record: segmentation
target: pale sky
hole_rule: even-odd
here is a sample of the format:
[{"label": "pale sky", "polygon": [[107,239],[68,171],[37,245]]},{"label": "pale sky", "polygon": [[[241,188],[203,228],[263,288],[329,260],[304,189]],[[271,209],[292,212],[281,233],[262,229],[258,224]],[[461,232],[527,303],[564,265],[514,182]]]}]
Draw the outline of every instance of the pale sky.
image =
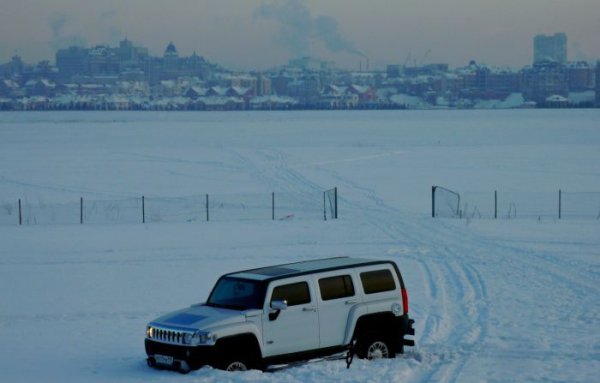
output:
[{"label": "pale sky", "polygon": [[600,58],[600,0],[277,0],[0,0],[0,63],[7,62],[17,52],[27,63],[47,59],[53,62],[55,50],[76,43],[89,47],[99,44],[115,45],[126,36],[136,44],[148,47],[152,55],[161,55],[169,41],[173,41],[181,55],[190,55],[194,51],[211,61],[233,69],[264,69],[285,63],[289,58],[306,55],[334,61],[342,68],[358,68],[361,57],[368,57],[372,68],[382,69],[387,64],[423,64],[443,61],[454,67],[466,65],[471,59],[492,65],[520,67],[532,63],[534,34],[568,33],[568,59],[594,61]]}]

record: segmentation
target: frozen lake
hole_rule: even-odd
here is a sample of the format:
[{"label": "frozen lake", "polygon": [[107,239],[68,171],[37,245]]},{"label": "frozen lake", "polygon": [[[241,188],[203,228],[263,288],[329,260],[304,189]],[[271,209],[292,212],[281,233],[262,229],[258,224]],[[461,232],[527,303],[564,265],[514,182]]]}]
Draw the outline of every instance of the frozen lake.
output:
[{"label": "frozen lake", "polygon": [[[599,112],[595,110],[517,110],[513,111],[436,111],[188,113],[0,113],[0,180],[3,199],[27,198],[34,201],[74,201],[80,197],[96,199],[115,199],[134,196],[184,196],[208,193],[260,193],[322,190],[338,185],[346,197],[360,191],[354,187],[344,187],[343,180],[346,176],[362,187],[371,189],[386,202],[405,210],[424,213],[428,211],[429,201],[428,191],[433,184],[466,191],[522,191],[555,192],[560,188],[570,191],[599,191],[598,170],[598,150],[600,143]],[[310,176],[303,180],[291,180],[285,177],[290,173]]]},{"label": "frozen lake", "polygon": [[[571,192],[600,192],[600,110],[516,110],[512,111],[414,111],[182,113],[0,113],[0,208],[21,199],[42,204],[78,204],[80,200],[117,200],[142,196],[157,198],[185,196],[287,193],[310,195],[337,186],[340,194],[339,220],[306,219],[152,223],[0,225],[0,378],[12,382],[53,381],[304,381],[501,382],[545,381],[592,382],[600,370],[600,222],[595,218],[558,220],[551,216],[517,220],[431,219],[431,185],[440,185],[462,192],[528,192],[533,202],[560,189]],[[403,271],[411,301],[411,315],[416,319],[416,348],[396,359],[371,363],[357,360],[347,372],[343,362],[320,362],[275,373],[225,373],[205,368],[185,376],[146,368],[143,339],[146,322],[164,312],[202,301],[220,273],[272,264],[341,255],[394,259]]]}]

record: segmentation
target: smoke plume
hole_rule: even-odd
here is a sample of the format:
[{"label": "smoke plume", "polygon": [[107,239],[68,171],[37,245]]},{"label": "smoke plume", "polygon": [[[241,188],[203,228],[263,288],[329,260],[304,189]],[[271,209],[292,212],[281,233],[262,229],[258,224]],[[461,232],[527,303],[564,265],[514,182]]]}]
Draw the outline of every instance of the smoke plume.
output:
[{"label": "smoke plume", "polygon": [[267,4],[263,4],[255,9],[254,15],[255,19],[273,20],[279,24],[279,34],[278,38],[282,44],[286,46],[293,57],[301,57],[310,55],[310,43],[314,40],[322,42],[329,51],[336,52],[344,52],[364,56],[353,44],[342,36],[339,30],[337,21],[332,16],[323,16],[313,17],[310,11],[304,3],[300,0],[276,0]]},{"label": "smoke plume", "polygon": [[61,14],[56,14],[49,19],[48,23],[50,28],[52,32],[51,40],[49,42],[50,46],[55,49],[59,49],[64,48],[71,45],[82,46],[86,46],[86,40],[82,36],[74,35],[70,35],[65,32],[65,26],[69,23],[69,18],[66,13],[59,13]]}]

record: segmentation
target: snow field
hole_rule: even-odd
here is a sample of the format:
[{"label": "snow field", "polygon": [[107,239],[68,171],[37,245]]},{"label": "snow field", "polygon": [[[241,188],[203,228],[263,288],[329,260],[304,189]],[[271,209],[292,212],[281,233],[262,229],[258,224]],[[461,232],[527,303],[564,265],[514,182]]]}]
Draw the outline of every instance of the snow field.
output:
[{"label": "snow field", "polygon": [[[595,220],[455,220],[430,218],[430,187],[435,184],[467,190],[551,191],[568,184],[574,191],[600,191],[598,111],[561,111],[449,112],[171,114],[83,113],[0,114],[0,201],[25,197],[60,202],[74,198],[113,198],[149,194],[165,197],[231,190],[249,193],[312,192],[338,186],[340,193],[340,220],[324,222],[320,220],[199,222],[183,223],[0,226],[0,377],[7,382],[161,381],[242,382],[260,381],[451,382],[595,381],[600,369],[600,223]],[[146,368],[143,347],[145,323],[162,313],[203,300],[219,274],[240,269],[339,255],[395,259],[399,265],[408,288],[411,315],[415,320],[417,346],[396,359],[372,363],[356,360],[348,371],[343,361],[324,361],[273,372],[226,373],[207,368],[184,375]]]}]

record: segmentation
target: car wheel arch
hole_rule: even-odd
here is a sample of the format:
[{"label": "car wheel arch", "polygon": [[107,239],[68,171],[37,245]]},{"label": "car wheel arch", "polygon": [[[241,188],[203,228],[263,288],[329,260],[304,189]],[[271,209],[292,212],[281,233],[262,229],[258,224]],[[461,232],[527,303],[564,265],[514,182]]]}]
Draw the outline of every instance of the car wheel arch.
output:
[{"label": "car wheel arch", "polygon": [[377,313],[362,315],[356,322],[353,333],[353,340],[370,332],[388,333],[390,336],[394,336],[396,331],[394,324],[394,320],[395,316],[389,312],[380,312],[382,313]]},{"label": "car wheel arch", "polygon": [[258,340],[254,334],[250,333],[245,333],[228,336],[218,339],[215,345],[217,352],[217,359],[216,361],[217,367],[221,367],[229,361],[238,358],[246,364],[248,368],[256,368],[260,367],[262,360],[262,352]]}]

